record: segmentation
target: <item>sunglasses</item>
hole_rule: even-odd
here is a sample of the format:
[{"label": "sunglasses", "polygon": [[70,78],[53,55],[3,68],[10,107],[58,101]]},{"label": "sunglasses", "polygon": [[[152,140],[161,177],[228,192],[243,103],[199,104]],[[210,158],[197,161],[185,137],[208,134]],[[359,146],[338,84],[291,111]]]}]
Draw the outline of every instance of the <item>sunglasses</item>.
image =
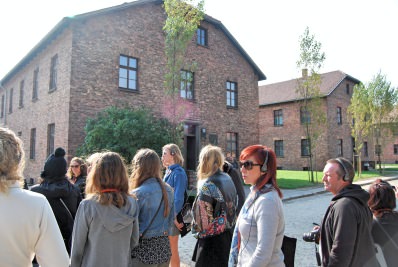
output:
[{"label": "sunglasses", "polygon": [[246,170],[250,170],[254,167],[252,166],[261,166],[261,164],[256,164],[251,161],[246,161],[244,162],[239,162],[239,166],[242,168],[243,166]]},{"label": "sunglasses", "polygon": [[77,168],[81,165],[70,165],[71,168]]}]

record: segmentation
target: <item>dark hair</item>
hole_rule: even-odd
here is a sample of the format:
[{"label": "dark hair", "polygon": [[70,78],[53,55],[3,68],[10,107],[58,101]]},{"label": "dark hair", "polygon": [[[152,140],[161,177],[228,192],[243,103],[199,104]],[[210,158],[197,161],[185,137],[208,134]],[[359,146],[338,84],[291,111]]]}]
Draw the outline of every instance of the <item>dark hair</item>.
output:
[{"label": "dark hair", "polygon": [[384,211],[390,211],[396,208],[396,199],[394,190],[390,183],[381,179],[376,179],[369,188],[369,192],[370,196],[368,203],[369,207],[373,213],[377,217],[381,217]]},{"label": "dark hair", "polygon": [[243,161],[249,157],[253,156],[258,163],[262,164],[264,163],[268,153],[267,168],[267,172],[259,177],[256,183],[256,188],[259,189],[263,187],[267,183],[271,183],[278,193],[279,197],[282,198],[282,193],[277,183],[276,178],[276,168],[277,170],[276,156],[275,152],[269,148],[265,146],[259,145],[253,145],[247,147],[243,149],[240,155],[240,161]]},{"label": "dark hair", "polygon": [[74,176],[74,174],[71,167],[70,166],[71,163],[75,161],[76,162],[79,164],[80,172],[80,176],[87,176],[87,166],[85,162],[82,158],[78,157],[73,157],[70,162],[68,170],[68,174],[69,178],[73,178]]}]

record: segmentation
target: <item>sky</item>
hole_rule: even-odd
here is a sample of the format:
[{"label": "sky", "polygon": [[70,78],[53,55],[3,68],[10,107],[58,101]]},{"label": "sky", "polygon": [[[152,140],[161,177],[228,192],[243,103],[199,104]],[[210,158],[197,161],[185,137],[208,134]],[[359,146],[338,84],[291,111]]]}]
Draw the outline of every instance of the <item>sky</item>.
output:
[{"label": "sky", "polygon": [[[229,31],[267,77],[260,85],[274,83],[301,77],[301,71],[296,65],[300,53],[299,44],[305,28],[309,26],[309,31],[322,46],[321,50],[327,56],[319,73],[339,70],[367,84],[380,72],[391,82],[391,86],[398,88],[398,0],[252,0],[205,0],[205,13],[221,21]],[[0,6],[0,80],[63,18],[121,4],[130,1],[116,0],[2,0]]]}]

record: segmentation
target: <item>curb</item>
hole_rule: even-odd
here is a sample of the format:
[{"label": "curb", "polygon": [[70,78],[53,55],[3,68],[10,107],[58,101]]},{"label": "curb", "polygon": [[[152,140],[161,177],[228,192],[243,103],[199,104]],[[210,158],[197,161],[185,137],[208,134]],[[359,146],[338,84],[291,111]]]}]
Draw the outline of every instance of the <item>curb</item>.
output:
[{"label": "curb", "polygon": [[[325,190],[323,186],[319,186],[319,188],[312,189],[313,191],[285,198],[282,199],[282,202],[286,202],[297,199],[312,196],[327,193],[329,193],[329,191]],[[379,178],[385,181],[397,180],[398,178],[398,176],[394,176],[390,177],[375,177],[368,180],[363,181],[359,182],[354,182],[354,184],[357,184],[363,186],[371,184],[374,181]]]}]

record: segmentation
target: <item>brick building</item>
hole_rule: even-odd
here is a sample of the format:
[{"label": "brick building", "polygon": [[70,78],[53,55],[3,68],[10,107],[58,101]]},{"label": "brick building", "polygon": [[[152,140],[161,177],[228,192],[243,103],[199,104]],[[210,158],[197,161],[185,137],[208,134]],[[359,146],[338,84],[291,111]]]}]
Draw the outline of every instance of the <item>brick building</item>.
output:
[{"label": "brick building", "polygon": [[[65,147],[69,160],[84,140],[84,127],[88,118],[95,117],[98,112],[109,106],[146,106],[162,117],[165,100],[164,78],[166,61],[164,53],[164,41],[165,35],[162,29],[166,16],[160,0],[141,0],[62,19],[1,81],[0,93],[1,103],[0,125],[14,130],[25,143],[26,163],[25,177],[38,177],[47,156],[58,146]],[[181,69],[183,76],[193,76],[192,80],[183,81],[185,87],[181,88],[181,97],[189,102],[194,112],[190,112],[184,120],[185,126],[184,150],[187,170],[195,169],[198,154],[202,146],[209,143],[217,144],[225,150],[238,153],[243,147],[258,142],[257,112],[258,106],[258,82],[267,78],[221,22],[209,16],[205,16],[195,37],[188,47],[187,62],[197,62],[197,69],[193,72]]]},{"label": "brick building", "polygon": [[[272,84],[259,86],[259,141],[264,144],[274,149],[278,157],[278,167],[283,169],[306,170],[309,166],[309,158],[308,145],[300,110],[302,106],[302,100],[297,92],[296,93],[301,78]],[[321,83],[320,88],[321,96],[321,107],[327,118],[327,127],[318,140],[314,155],[315,160],[314,169],[318,170],[322,170],[326,160],[333,157],[342,156],[353,161],[353,151],[354,141],[351,135],[350,123],[347,118],[347,111],[353,91],[353,87],[360,82],[360,81],[340,71],[334,71],[327,73],[321,74]],[[362,153],[362,160],[367,161],[371,160],[373,148],[366,142],[364,150],[368,153]]]}]

